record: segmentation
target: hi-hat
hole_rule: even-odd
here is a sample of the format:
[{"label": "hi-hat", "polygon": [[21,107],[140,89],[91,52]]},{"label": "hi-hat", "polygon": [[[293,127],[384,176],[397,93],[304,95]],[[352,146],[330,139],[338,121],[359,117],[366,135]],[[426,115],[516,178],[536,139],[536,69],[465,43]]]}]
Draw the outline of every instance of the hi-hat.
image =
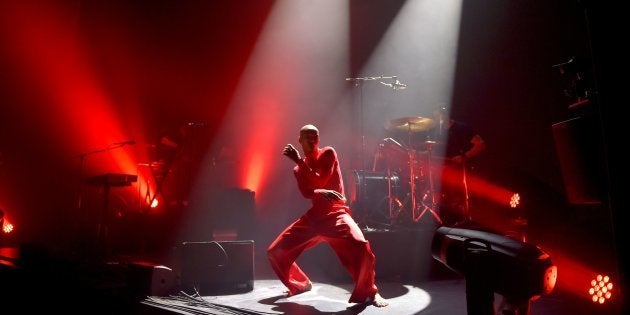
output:
[{"label": "hi-hat", "polygon": [[435,124],[434,120],[429,118],[421,117],[403,117],[390,120],[385,124],[385,128],[389,131],[415,132],[423,132],[428,130],[432,128]]}]

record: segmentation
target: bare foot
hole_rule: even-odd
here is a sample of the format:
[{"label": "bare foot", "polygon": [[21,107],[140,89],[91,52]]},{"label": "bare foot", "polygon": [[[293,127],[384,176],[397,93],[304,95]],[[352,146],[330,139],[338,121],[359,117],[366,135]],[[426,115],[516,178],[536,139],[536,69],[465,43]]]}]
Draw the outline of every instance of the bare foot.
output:
[{"label": "bare foot", "polygon": [[312,284],[310,281],[305,287],[295,293],[292,294],[289,290],[283,292],[288,296],[286,297],[288,297],[296,295],[312,290]]},{"label": "bare foot", "polygon": [[376,293],[372,301],[372,305],[373,305],[377,307],[385,307],[389,305],[389,302],[378,293]]}]

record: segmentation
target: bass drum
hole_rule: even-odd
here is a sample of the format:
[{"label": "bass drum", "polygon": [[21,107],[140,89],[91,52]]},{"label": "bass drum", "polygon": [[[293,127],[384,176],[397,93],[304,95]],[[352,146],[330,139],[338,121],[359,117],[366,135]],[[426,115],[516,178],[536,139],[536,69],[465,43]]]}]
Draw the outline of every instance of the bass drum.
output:
[{"label": "bass drum", "polygon": [[391,182],[391,197],[396,197],[400,189],[400,180],[397,174],[392,172],[388,179],[387,173],[359,170],[351,170],[345,178],[345,190],[349,205],[354,215],[359,217],[360,221],[367,220],[377,221],[383,223],[388,223],[389,219],[389,185]]}]

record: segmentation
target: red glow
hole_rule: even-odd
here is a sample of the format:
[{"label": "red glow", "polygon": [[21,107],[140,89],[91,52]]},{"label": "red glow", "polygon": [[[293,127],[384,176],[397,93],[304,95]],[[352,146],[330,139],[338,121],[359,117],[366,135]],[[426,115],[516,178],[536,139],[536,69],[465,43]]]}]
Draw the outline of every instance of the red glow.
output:
[{"label": "red glow", "polygon": [[166,212],[167,208],[168,207],[159,207],[163,204],[165,204],[163,199],[159,193],[155,198],[147,198],[144,203],[143,207],[147,207],[149,208],[144,208],[144,210],[140,210],[144,212],[151,215],[156,215],[161,214]]},{"label": "red glow", "polygon": [[247,139],[245,146],[245,152],[247,159],[243,170],[244,174],[241,186],[257,193],[264,186],[263,181],[268,171],[269,160],[272,155],[278,154],[278,150],[267,144],[274,143],[274,138],[277,138],[277,131],[274,126],[278,125],[278,119],[282,116],[269,115],[269,111],[278,107],[278,103],[275,99],[279,96],[273,94],[283,93],[280,90],[276,91],[263,91],[267,94],[256,98],[261,105],[256,107],[250,115],[257,118],[248,128],[250,130],[255,130]]},{"label": "red glow", "polygon": [[[11,55],[22,79],[27,80],[31,91],[39,91],[36,97],[42,98],[24,111],[40,130],[47,139],[41,140],[73,152],[82,153],[102,151],[107,160],[97,160],[94,155],[86,155],[85,171],[95,170],[99,173],[114,172],[136,174],[136,162],[127,151],[111,147],[112,143],[124,141],[129,138],[123,131],[122,122],[115,111],[112,101],[93,72],[77,30],[76,22],[78,18],[79,8],[69,4],[64,5],[56,2],[45,2],[35,5],[30,2],[10,2],[3,5],[0,21],[4,21],[0,33],[3,45]],[[104,166],[114,169],[102,172]]]},{"label": "red glow", "polygon": [[[494,202],[498,204],[505,204],[511,200],[517,194],[507,189],[467,172],[466,177],[466,184],[468,188],[469,194],[477,196]],[[461,169],[457,167],[445,166],[441,173],[442,184],[448,187],[462,187],[464,179]]]},{"label": "red glow", "polygon": [[504,205],[511,200],[516,193],[496,184],[490,182],[478,176],[475,176],[471,174],[467,174],[467,182],[470,194],[484,198],[490,200],[499,204]]},{"label": "red glow", "polygon": [[[14,229],[14,227],[13,225],[7,217],[7,215],[3,213],[4,216],[0,222],[0,232],[7,234],[11,233]],[[0,208],[0,212],[2,212],[2,208]]]},{"label": "red glow", "polygon": [[152,165],[145,163],[140,163],[137,171],[138,179],[137,184],[138,188],[139,196],[143,196],[144,206],[148,206],[154,208],[153,204],[157,204],[157,198],[153,198],[156,192],[156,181],[152,173],[151,169]]},{"label": "red glow", "polygon": [[138,175],[137,188],[139,196],[143,196],[141,199],[141,207],[140,211],[155,214],[161,213],[164,209],[158,206],[161,204],[157,181],[151,169],[152,165],[144,163],[140,163],[137,171]]},{"label": "red glow", "polygon": [[569,257],[562,252],[552,250],[549,251],[554,263],[561,272],[558,277],[557,286],[558,290],[564,291],[583,299],[588,299],[598,304],[605,304],[609,299],[613,298],[614,285],[610,277],[599,274],[593,269]]},{"label": "red glow", "polygon": [[511,208],[516,208],[520,203],[520,195],[517,193],[516,193],[510,198],[510,202],[509,203]]},{"label": "red glow", "polygon": [[7,222],[5,222],[2,227],[2,232],[8,234],[14,231],[14,227],[11,223]]},{"label": "red glow", "polygon": [[252,157],[249,164],[249,168],[247,172],[245,188],[249,189],[256,192],[260,184],[263,175],[264,165],[265,164],[264,159],[260,152],[256,152]]}]

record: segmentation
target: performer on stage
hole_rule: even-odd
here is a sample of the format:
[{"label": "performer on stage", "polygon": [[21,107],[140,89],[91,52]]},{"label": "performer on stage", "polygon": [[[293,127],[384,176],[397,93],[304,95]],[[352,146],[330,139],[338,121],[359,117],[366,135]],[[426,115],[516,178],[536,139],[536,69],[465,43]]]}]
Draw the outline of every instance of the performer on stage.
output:
[{"label": "performer on stage", "polygon": [[389,302],[380,295],[375,284],[375,257],[361,230],[351,216],[344,193],[343,182],[338,159],[335,149],[329,146],[319,148],[319,131],[315,126],[309,124],[300,128],[299,141],[303,149],[304,157],[289,143],[284,149],[283,154],[297,164],[293,170],[300,191],[304,197],[311,200],[313,206],[282,232],[272,243],[267,250],[270,263],[277,276],[288,289],[288,296],[302,293],[312,289],[311,281],[295,262],[302,252],[322,242],[327,242],[335,252],[355,283],[355,287],[349,299],[350,303],[369,303],[378,307],[385,307]]}]

